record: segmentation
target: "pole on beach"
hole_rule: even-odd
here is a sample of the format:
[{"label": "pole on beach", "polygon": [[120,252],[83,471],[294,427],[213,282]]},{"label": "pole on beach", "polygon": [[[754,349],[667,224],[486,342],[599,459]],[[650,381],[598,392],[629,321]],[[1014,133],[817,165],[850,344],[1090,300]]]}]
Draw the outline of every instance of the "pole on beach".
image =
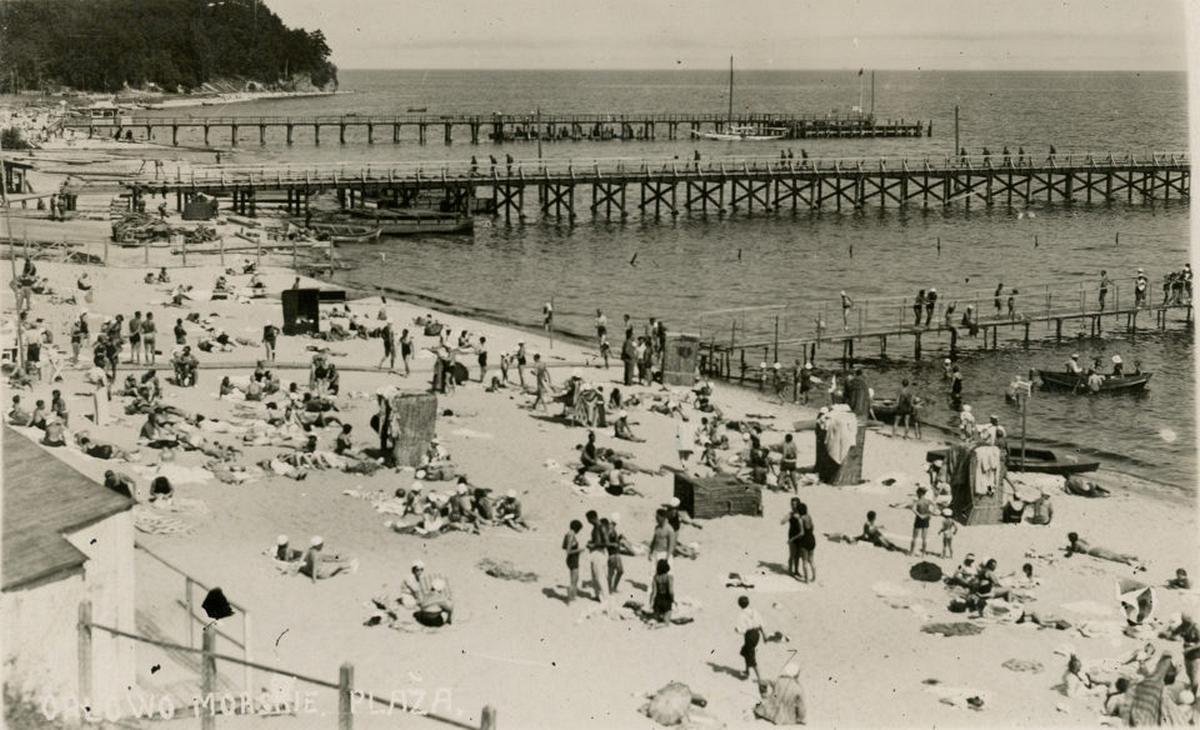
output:
[{"label": "pole on beach", "polygon": [[353,706],[352,699],[354,667],[349,663],[344,663],[340,666],[339,673],[338,706],[338,730],[353,730]]}]

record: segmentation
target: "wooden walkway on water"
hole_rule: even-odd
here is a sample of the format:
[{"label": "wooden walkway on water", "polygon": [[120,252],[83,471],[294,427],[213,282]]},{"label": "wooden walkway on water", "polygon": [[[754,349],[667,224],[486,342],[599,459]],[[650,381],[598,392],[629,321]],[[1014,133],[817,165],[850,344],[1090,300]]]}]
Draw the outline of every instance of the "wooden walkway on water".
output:
[{"label": "wooden walkway on water", "polygon": [[244,130],[257,130],[259,144],[268,144],[268,131],[282,132],[286,144],[294,144],[296,129],[311,130],[311,140],[320,145],[322,128],[337,128],[339,144],[347,144],[347,130],[365,131],[365,142],[375,144],[377,130],[390,132],[391,143],[400,143],[403,130],[416,131],[417,142],[426,144],[431,130],[440,130],[445,144],[451,144],[455,128],[466,128],[471,143],[524,141],[645,140],[689,138],[691,132],[716,131],[728,125],[782,129],[786,139],[842,137],[856,138],[932,136],[932,122],[880,120],[871,115],[812,115],[781,113],[742,113],[733,115],[708,113],[669,113],[439,114],[414,114],[289,117],[285,116],[141,116],[120,118],[106,124],[84,116],[65,120],[63,127],[88,130],[89,137],[97,135],[124,136],[126,132],[142,132],[152,141],[156,130],[170,130],[172,143],[178,146],[180,129],[203,129],[204,144],[209,145],[212,130],[226,130],[230,145],[237,146]]},{"label": "wooden walkway on water", "polygon": [[[861,326],[841,331],[827,327],[818,335],[784,339],[756,339],[738,342],[735,330],[728,341],[718,341],[716,333],[700,342],[701,371],[710,376],[741,382],[760,379],[761,365],[779,362],[780,352],[800,354],[803,361],[815,363],[821,345],[840,345],[840,364],[847,367],[863,352],[856,353],[856,344],[876,343],[878,359],[888,359],[888,340],[911,339],[914,359],[921,360],[924,348],[934,339],[946,342],[949,357],[954,358],[968,351],[995,351],[1000,348],[1001,331],[1018,333],[1016,337],[1006,336],[1005,342],[1019,342],[1028,349],[1034,338],[1030,330],[1037,324],[1053,325],[1054,332],[1039,338],[1062,343],[1064,323],[1073,322],[1087,326],[1088,337],[1102,337],[1107,324],[1108,332],[1117,332],[1133,337],[1139,332],[1167,330],[1172,323],[1182,323],[1187,330],[1193,327],[1192,302],[1157,303],[1122,308],[1118,300],[1113,308],[1102,310],[1094,306],[1052,308],[1015,317],[989,317],[978,322],[978,337],[967,337],[967,327],[934,322],[927,326],[905,324]],[[1153,315],[1153,325],[1143,324],[1139,327],[1139,317],[1144,323]],[[785,366],[790,378],[794,366]]]},{"label": "wooden walkway on water", "polygon": [[[334,192],[344,208],[378,202],[397,207],[411,206],[419,198],[440,198],[442,210],[485,211],[509,220],[527,218],[527,193],[532,192],[542,216],[573,221],[584,208],[595,218],[626,218],[634,208],[644,217],[678,216],[681,212],[713,213],[859,209],[870,207],[1026,206],[1035,203],[1143,203],[1190,199],[1190,160],[1187,154],[1157,153],[1144,156],[1104,154],[1053,156],[1037,160],[1027,157],[990,157],[779,160],[770,158],[732,158],[708,161],[555,160],[517,161],[508,164],[440,163],[202,168],[164,180],[143,179],[126,183],[134,203],[146,195],[175,195],[179,209],[196,193],[230,199],[234,211],[253,216],[261,203],[278,204],[296,216],[308,210],[311,195]],[[590,192],[590,204],[579,200],[581,190]],[[639,202],[626,200],[631,188]]]}]

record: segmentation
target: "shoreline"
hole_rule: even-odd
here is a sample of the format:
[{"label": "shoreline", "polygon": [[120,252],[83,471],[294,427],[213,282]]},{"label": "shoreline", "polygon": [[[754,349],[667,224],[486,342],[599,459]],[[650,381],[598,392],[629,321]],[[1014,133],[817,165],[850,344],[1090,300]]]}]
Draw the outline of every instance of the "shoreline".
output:
[{"label": "shoreline", "polygon": [[[613,497],[598,489],[583,494],[570,485],[571,461],[586,431],[527,410],[517,388],[488,394],[474,382],[438,399],[437,433],[473,484],[520,493],[533,532],[514,533],[502,528],[429,537],[395,535],[369,502],[346,494],[408,487],[411,471],[364,476],[324,470],[301,482],[269,475],[234,486],[213,480],[177,483],[178,497],[207,505],[203,516],[185,516],[186,534],[137,534],[150,551],[224,591],[256,617],[251,641],[260,651],[275,642],[271,665],[325,677],[342,661],[354,661],[357,684],[374,693],[403,682],[407,672],[453,689],[455,707],[469,717],[490,703],[514,726],[628,727],[642,722],[637,696],[675,678],[710,699],[708,710],[731,728],[746,725],[757,693],[722,668],[738,665],[734,598],[743,593],[791,642],[761,647],[759,661],[773,672],[794,648],[805,651],[811,725],[861,725],[884,710],[912,725],[976,726],[1020,722],[1090,725],[1098,718],[1083,700],[1064,698],[1046,688],[1061,661],[1052,645],[1070,639],[1088,661],[1125,652],[1144,642],[1120,636],[1064,634],[1047,639],[1040,631],[984,620],[981,636],[930,640],[919,625],[951,618],[942,587],[913,583],[905,577],[914,557],[820,540],[817,551],[820,579],[814,584],[796,583],[773,567],[786,553],[779,521],[790,493],[763,490],[763,515],[707,519],[679,539],[700,544],[700,557],[674,565],[679,595],[693,604],[694,623],[655,630],[633,621],[602,618],[589,599],[566,607],[559,597],[565,575],[557,540],[567,521],[589,509],[619,513],[631,543],[647,537],[656,507],[673,493],[671,475],[638,475],[639,496]],[[1047,530],[1030,525],[963,526],[955,550],[999,559],[1005,572],[1031,560],[1042,577],[1038,610],[1062,610],[1086,597],[1113,611],[1112,580],[1129,573],[1122,565],[1027,557],[1052,552],[1066,530],[1078,529],[1120,549],[1137,550],[1151,566],[1145,580],[1155,582],[1180,565],[1194,569],[1196,516],[1120,487],[1108,500],[1087,500],[1055,492],[1056,522]],[[821,532],[854,533],[869,508],[907,544],[905,500],[923,479],[924,451],[936,442],[894,439],[868,429],[861,486],[800,488]],[[196,302],[182,310],[163,308],[159,286],[148,286],[130,302],[144,269],[41,263],[56,290],[69,292],[79,271],[88,270],[97,285],[92,317],[152,308],[163,323],[160,345],[167,357],[169,320],[194,310],[232,334],[251,336],[280,314],[278,299]],[[310,344],[344,354],[339,416],[353,424],[356,443],[370,442],[371,392],[383,383],[424,392],[432,360],[420,354],[408,379],[376,368],[378,340],[323,341],[294,336],[280,338],[279,362],[304,363]],[[371,597],[394,592],[409,562],[417,556],[451,579],[457,605],[453,627],[431,630],[362,626]],[[280,532],[300,544],[311,534],[321,534],[333,550],[360,558],[357,572],[316,583],[281,575],[261,553]],[[205,366],[196,389],[165,384],[168,403],[218,418],[230,418],[241,403],[215,398],[218,375],[243,376],[262,348],[251,346],[201,355]],[[674,460],[675,420],[644,408],[663,389],[634,386],[644,405],[630,410],[643,443],[612,442],[611,429],[596,429],[601,443],[630,450],[637,462],[651,468]],[[546,356],[545,337],[391,298],[387,313],[400,327],[429,310],[449,328],[486,334],[493,353],[510,351],[518,338]],[[732,419],[754,418],[786,429],[813,409],[773,403],[751,390],[716,382],[714,398]],[[137,568],[138,607],[167,627],[179,585],[144,563]],[[73,422],[126,449],[135,446],[139,415],[97,429],[83,419],[89,408],[76,394],[82,370],[64,371]],[[920,682],[929,676],[991,692],[984,713],[942,704]],[[596,687],[589,694],[549,705],[527,692],[531,672],[539,682],[578,680]],[[184,674],[170,659],[139,653],[139,686],[164,687]],[[504,561],[538,576],[532,584],[481,575],[481,557]],[[113,465],[68,449],[46,451],[94,478]],[[222,269],[214,262],[170,271],[174,280],[204,288]],[[269,291],[282,290],[295,279],[330,286],[280,265],[262,268]],[[78,309],[35,296],[35,311],[56,329]],[[642,600],[645,560],[628,557],[625,597]],[[1049,674],[1034,677],[1003,670],[1000,663],[1015,656],[1044,663]],[[568,364],[583,359],[588,347],[556,338],[553,354]],[[379,293],[346,302],[364,322],[375,319]],[[1131,524],[1154,524],[1160,537],[1149,545],[1120,527]],[[146,448],[135,475],[140,486],[156,471],[154,452]],[[608,386],[621,369],[582,368],[586,378]],[[171,468],[200,469],[206,457],[182,451]],[[244,446],[248,465],[279,452],[279,447]],[[799,462],[813,463],[813,437],[801,432]],[[737,573],[759,587],[733,590],[725,586],[728,573]],[[1180,597],[1162,592],[1162,611],[1172,611]],[[921,672],[902,671],[916,651],[921,655]],[[437,342],[416,330],[418,353]],[[958,658],[964,650],[979,660],[966,672]],[[828,625],[858,626],[851,641]],[[1073,621],[1105,623],[1085,613],[1068,613]],[[948,572],[958,561],[928,556]],[[739,434],[729,432],[734,453],[745,445]],[[766,430],[764,440],[777,443],[782,431]],[[164,667],[152,678],[145,669],[157,661]],[[41,383],[29,397],[41,397],[51,384]],[[1068,717],[1054,709],[1065,702],[1073,709]],[[430,488],[446,491],[451,483],[428,482]],[[322,445],[333,438],[332,431],[319,430]],[[639,662],[627,663],[636,641]],[[514,674],[513,661],[530,669]],[[907,591],[902,600],[885,592]]]}]

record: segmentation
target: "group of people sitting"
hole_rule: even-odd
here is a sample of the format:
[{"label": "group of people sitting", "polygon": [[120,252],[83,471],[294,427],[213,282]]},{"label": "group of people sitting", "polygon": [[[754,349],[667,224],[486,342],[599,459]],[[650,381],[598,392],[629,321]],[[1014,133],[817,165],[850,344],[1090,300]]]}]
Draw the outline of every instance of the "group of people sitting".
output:
[{"label": "group of people sitting", "polygon": [[447,494],[428,490],[421,481],[414,482],[409,489],[400,488],[395,491],[395,499],[404,508],[402,519],[385,523],[388,527],[401,534],[416,534],[428,537],[452,530],[458,530],[478,533],[483,526],[505,526],[520,532],[531,529],[525,519],[523,506],[515,490],[510,489],[499,499],[492,498],[490,489],[471,485],[466,476],[458,476],[453,493]]}]

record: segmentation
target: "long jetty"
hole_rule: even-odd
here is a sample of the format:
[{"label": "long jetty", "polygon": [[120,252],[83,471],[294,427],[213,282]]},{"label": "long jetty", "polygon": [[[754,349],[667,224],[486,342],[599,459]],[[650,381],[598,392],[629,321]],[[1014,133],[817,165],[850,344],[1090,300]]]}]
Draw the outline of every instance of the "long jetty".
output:
[{"label": "long jetty", "polygon": [[1107,333],[1134,337],[1140,332],[1167,331],[1173,324],[1193,328],[1193,305],[1190,284],[1171,287],[1168,279],[1149,281],[1144,297],[1137,296],[1135,278],[1110,281],[1102,296],[1098,284],[1071,280],[1016,285],[997,294],[989,289],[944,294],[930,307],[903,296],[856,301],[843,317],[838,304],[802,310],[789,305],[773,305],[720,310],[700,314],[698,323],[702,371],[710,376],[741,382],[763,380],[779,361],[790,375],[798,363],[816,363],[822,347],[834,348],[825,358],[847,366],[857,359],[892,359],[888,344],[907,340],[917,361],[932,348],[954,357],[973,352],[997,351],[1005,342],[1027,348],[1036,340],[1059,342],[1085,337],[1100,337]]},{"label": "long jetty", "polygon": [[226,132],[230,146],[238,145],[246,131],[257,130],[258,143],[267,145],[269,138],[294,144],[296,130],[310,130],[313,143],[320,145],[322,129],[336,128],[340,145],[348,143],[347,130],[364,130],[367,144],[375,144],[378,133],[390,133],[391,143],[401,143],[403,131],[416,132],[416,141],[424,145],[440,129],[443,142],[451,145],[455,128],[467,130],[472,145],[480,142],[616,140],[673,140],[709,129],[715,131],[730,126],[779,129],[786,139],[841,137],[932,137],[932,121],[880,120],[871,115],[811,115],[780,113],[743,113],[732,116],[710,113],[558,113],[554,114],[406,114],[379,116],[353,115],[296,117],[272,116],[140,116],[101,120],[88,117],[72,117],[62,121],[65,128],[87,129],[89,137],[101,134],[121,136],[138,130],[152,141],[155,132],[170,130],[172,144],[179,145],[179,130],[202,129],[205,146],[214,130]]},{"label": "long jetty", "polygon": [[[1146,203],[1190,199],[1190,162],[1187,154],[1156,153],[1143,156],[1103,154],[1052,156],[1043,159],[983,156],[946,158],[818,159],[727,158],[709,161],[547,160],[483,164],[475,162],[259,167],[204,167],[166,179],[146,178],[125,183],[134,207],[147,195],[175,195],[180,210],[196,194],[230,199],[235,212],[255,216],[258,204],[276,204],[295,216],[307,212],[312,195],[335,193],[343,207],[357,207],[373,201],[405,208],[420,199],[440,198],[440,209],[501,216],[507,221],[527,218],[527,191],[531,191],[543,217],[574,220],[585,205],[593,218],[626,218],[635,207],[643,217],[677,216],[682,212],[714,213],[860,209],[870,207],[1026,206],[1036,203]],[[590,191],[590,204],[579,200],[579,190]],[[626,199],[630,188],[638,195],[638,203]]]}]

